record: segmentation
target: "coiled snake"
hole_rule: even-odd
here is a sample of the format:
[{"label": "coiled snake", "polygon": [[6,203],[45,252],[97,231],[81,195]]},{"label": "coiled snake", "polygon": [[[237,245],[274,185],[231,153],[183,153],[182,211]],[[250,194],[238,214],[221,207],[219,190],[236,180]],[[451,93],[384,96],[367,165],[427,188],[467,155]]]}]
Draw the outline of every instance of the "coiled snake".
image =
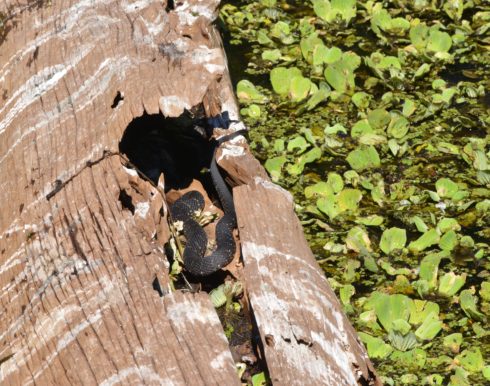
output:
[{"label": "coiled snake", "polygon": [[196,276],[207,276],[217,271],[231,262],[236,250],[236,245],[233,234],[233,230],[237,224],[232,194],[220,173],[216,160],[216,151],[219,145],[247,131],[240,130],[216,140],[210,166],[210,172],[214,186],[217,192],[224,214],[216,226],[216,249],[211,254],[204,256],[207,246],[207,236],[203,228],[194,220],[193,216],[196,211],[201,211],[204,207],[204,199],[201,193],[194,191],[188,192],[178,199],[170,208],[171,215],[174,221],[182,221],[184,235],[186,239],[186,245],[183,255],[183,260],[186,270]]}]

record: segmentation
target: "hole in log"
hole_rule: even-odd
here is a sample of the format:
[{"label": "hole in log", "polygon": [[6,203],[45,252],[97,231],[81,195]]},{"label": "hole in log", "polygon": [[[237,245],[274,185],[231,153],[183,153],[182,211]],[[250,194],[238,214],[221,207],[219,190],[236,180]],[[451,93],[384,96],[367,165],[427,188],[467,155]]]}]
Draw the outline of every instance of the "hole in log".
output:
[{"label": "hole in log", "polygon": [[275,341],[273,336],[268,334],[269,335],[265,335],[265,342],[268,346],[273,347],[274,347],[275,343]]},{"label": "hole in log", "polygon": [[138,171],[156,184],[160,175],[164,174],[166,192],[171,189],[181,189],[189,186],[193,179],[205,180],[200,171],[209,164],[211,157],[211,149],[209,141],[203,137],[203,133],[196,130],[196,119],[188,112],[177,118],[166,118],[159,114],[151,115],[145,113],[131,122],[127,128],[119,145],[119,151],[127,156],[130,162],[137,167]]},{"label": "hole in log", "polygon": [[111,106],[113,109],[117,107],[120,103],[120,102],[124,100],[124,96],[123,95],[119,90],[114,98],[113,102]]},{"label": "hole in log", "polygon": [[[187,282],[204,282],[217,285],[223,281],[225,272],[220,269],[231,262],[237,251],[233,229],[237,228],[231,192],[216,162],[210,163],[218,142],[209,139],[214,128],[228,129],[231,122],[228,112],[214,117],[205,117],[202,106],[197,106],[193,111],[184,113],[176,118],[166,118],[159,114],[151,115],[146,113],[130,122],[119,144],[120,153],[125,154],[130,162],[126,165],[135,169],[142,178],[149,180],[156,185],[163,174],[164,191],[171,204],[179,200],[171,216],[183,223],[186,228],[181,231],[185,236],[185,243],[180,244],[177,232],[173,236],[185,262],[185,268],[189,278],[181,283],[176,282],[176,289],[189,287]],[[184,199],[180,200],[184,193],[177,191],[187,189]],[[122,193],[120,198],[123,203],[127,201]],[[172,261],[172,254],[167,254],[168,259]],[[215,209],[221,206],[222,212]],[[210,205],[210,199],[215,205]],[[198,212],[198,217],[193,216]]]},{"label": "hole in log", "polygon": [[167,0],[167,4],[165,9],[167,13],[168,12],[174,10],[175,8],[174,0]]},{"label": "hole in log", "polygon": [[[132,121],[128,126],[119,144],[119,151],[127,156],[130,163],[127,167],[134,167],[139,174],[157,184],[160,176],[164,175],[164,189],[169,198],[176,192],[168,192],[173,189],[177,190],[188,188],[194,180],[198,180],[202,185],[194,183],[191,190],[197,187],[202,194],[207,195],[219,206],[218,196],[208,169],[210,165],[215,145],[209,138],[214,127],[229,128],[230,118],[226,112],[219,116],[211,118],[205,118],[201,107],[192,113],[187,112],[176,118],[166,118],[161,115],[150,115],[146,113]],[[260,340],[254,317],[250,313],[245,296],[237,294],[230,301],[242,304],[238,309],[226,305],[219,308],[218,313],[228,337],[235,359],[248,364],[246,372],[242,379],[250,382],[253,375],[267,369],[263,359],[263,354],[259,354],[257,347]],[[210,292],[231,277],[228,272],[221,269],[207,276],[192,276],[185,266],[182,275],[178,269],[170,272],[174,288],[189,291],[199,290]],[[174,254],[178,250],[172,247],[172,241],[163,246],[169,263],[169,267],[173,268],[177,258]],[[151,281],[152,288],[161,296],[166,296],[166,288],[161,286],[157,278],[153,277]],[[176,245],[179,239],[185,252],[187,239],[173,233],[172,238]],[[125,192],[121,192],[120,199],[124,206]],[[215,239],[215,233],[212,229],[210,238]],[[214,224],[219,222],[214,218]],[[221,220],[225,216],[220,214]]]},{"label": "hole in log", "polygon": [[158,293],[161,298],[162,296],[163,298],[164,294],[159,281],[157,277],[156,276],[152,283],[152,288]]},{"label": "hole in log", "polygon": [[128,210],[134,215],[135,211],[135,208],[132,202],[132,200],[131,196],[128,195],[125,190],[120,190],[119,199],[122,205],[122,207]]}]

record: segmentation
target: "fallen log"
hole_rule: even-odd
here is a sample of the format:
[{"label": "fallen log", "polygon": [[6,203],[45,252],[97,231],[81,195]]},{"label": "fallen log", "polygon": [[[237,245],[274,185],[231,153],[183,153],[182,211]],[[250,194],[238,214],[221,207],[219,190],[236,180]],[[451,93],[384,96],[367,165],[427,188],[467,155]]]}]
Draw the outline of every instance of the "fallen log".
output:
[{"label": "fallen log", "polygon": [[[0,7],[0,200],[4,203],[0,215],[0,378],[1,384],[212,384],[229,385],[240,384],[228,342],[213,305],[204,291],[196,294],[173,289],[170,264],[162,244],[170,237],[162,188],[141,176],[120,152],[122,138],[133,121],[143,116],[177,117],[199,105],[209,118],[227,112],[232,120],[239,120],[220,39],[213,25],[219,0],[158,1],[154,0],[51,1],[7,0]],[[366,353],[308,248],[292,208],[290,196],[270,182],[263,168],[252,156],[243,137],[221,146],[218,162],[233,183],[243,257],[243,273],[234,261],[231,271],[242,278],[261,340],[264,364],[273,384],[380,384]],[[244,127],[242,122],[232,124],[233,131]]]}]

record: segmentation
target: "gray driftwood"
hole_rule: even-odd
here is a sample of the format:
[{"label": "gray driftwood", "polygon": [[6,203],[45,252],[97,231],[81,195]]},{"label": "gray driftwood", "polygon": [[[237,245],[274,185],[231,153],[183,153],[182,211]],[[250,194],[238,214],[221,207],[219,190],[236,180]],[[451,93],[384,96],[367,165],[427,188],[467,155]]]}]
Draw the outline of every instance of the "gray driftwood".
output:
[{"label": "gray driftwood", "polygon": [[[131,120],[145,112],[173,117],[202,102],[209,116],[227,110],[234,119],[238,115],[219,38],[212,24],[219,0],[174,0],[175,9],[166,9],[165,1],[158,0],[6,0],[0,6],[0,200],[0,384],[4,385],[55,384],[190,384],[240,384],[224,332],[207,295],[169,291],[168,263],[161,244],[168,236],[168,227],[161,215],[164,201],[158,190],[127,168],[117,152],[120,139]],[[237,139],[220,150],[220,163],[229,173],[231,182],[242,185],[235,190],[244,258],[243,276],[262,340],[268,369],[274,384],[378,384],[377,379],[363,349],[305,243],[302,230],[291,209],[290,196],[268,182],[265,171],[251,155],[243,139]],[[122,191],[131,198],[135,210],[127,210],[119,200]],[[152,287],[159,282],[163,297]],[[277,216],[272,223],[263,217]]]}]

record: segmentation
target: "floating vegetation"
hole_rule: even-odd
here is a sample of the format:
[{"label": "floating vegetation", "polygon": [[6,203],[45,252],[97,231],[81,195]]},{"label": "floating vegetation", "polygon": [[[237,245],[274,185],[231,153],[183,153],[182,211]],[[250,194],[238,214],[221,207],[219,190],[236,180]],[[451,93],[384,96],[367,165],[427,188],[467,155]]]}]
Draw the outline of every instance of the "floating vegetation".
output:
[{"label": "floating vegetation", "polygon": [[299,215],[312,248],[386,384],[481,385],[490,383],[490,345],[487,340],[490,334],[490,100],[490,5],[487,1],[427,0],[366,1],[316,0],[248,0],[224,4],[220,15],[230,35],[230,56],[234,56],[233,45],[239,45],[248,63],[244,73],[234,74],[242,115],[251,130],[251,146],[273,180],[294,193]]}]

